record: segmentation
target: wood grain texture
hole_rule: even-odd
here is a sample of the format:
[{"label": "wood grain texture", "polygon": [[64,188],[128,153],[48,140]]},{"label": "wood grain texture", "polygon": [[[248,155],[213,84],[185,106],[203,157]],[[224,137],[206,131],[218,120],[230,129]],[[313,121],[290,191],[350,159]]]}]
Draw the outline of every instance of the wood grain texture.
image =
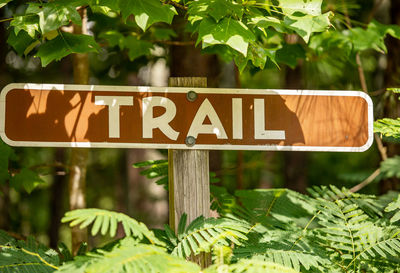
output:
[{"label": "wood grain texture", "polygon": [[[169,150],[168,156],[169,162],[169,194],[170,216],[170,226],[175,228],[176,232],[179,221],[183,213],[187,214],[188,223],[200,216],[209,217],[210,203],[209,170],[209,152],[206,150]],[[194,87],[207,87],[207,82],[206,78],[184,77],[186,78],[169,78],[169,86]],[[208,255],[202,254],[189,258],[198,264],[205,269],[212,261]]]}]

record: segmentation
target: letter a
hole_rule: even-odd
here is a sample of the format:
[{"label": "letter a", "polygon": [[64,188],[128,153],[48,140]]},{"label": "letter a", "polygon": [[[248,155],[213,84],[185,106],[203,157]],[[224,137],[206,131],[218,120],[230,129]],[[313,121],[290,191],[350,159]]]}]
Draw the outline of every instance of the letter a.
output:
[{"label": "letter a", "polygon": [[[226,139],[228,138],[226,134],[225,130],[215,110],[211,104],[208,99],[205,99],[199,108],[193,120],[189,130],[188,135],[197,138],[198,134],[215,134],[218,139]],[[212,124],[203,124],[204,121],[207,116]]]}]

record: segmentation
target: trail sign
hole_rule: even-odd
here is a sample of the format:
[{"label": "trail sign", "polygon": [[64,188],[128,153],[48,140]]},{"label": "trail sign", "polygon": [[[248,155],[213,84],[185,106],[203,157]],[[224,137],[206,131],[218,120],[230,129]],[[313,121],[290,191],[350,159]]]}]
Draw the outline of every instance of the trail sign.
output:
[{"label": "trail sign", "polygon": [[0,95],[0,133],[3,140],[10,145],[17,146],[87,147],[140,148],[248,150],[333,151],[365,151],[373,142],[373,124],[372,101],[365,93],[353,91],[270,90],[228,89],[174,87],[145,87],[39,84],[10,84],[3,89]]}]

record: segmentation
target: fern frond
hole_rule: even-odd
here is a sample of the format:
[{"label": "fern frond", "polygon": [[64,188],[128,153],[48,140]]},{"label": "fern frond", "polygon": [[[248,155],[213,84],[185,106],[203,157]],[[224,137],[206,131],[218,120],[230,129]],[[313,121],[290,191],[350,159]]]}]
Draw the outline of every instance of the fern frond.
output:
[{"label": "fern frond", "polygon": [[94,236],[100,232],[103,235],[109,232],[110,236],[114,237],[116,234],[118,223],[122,223],[123,228],[126,236],[134,236],[141,240],[146,237],[152,244],[163,245],[165,244],[155,237],[154,233],[147,228],[144,224],[124,214],[100,209],[80,209],[67,212],[62,220],[63,223],[70,222],[70,227],[80,225],[79,228],[84,228],[93,223],[91,234]]},{"label": "fern frond", "polygon": [[331,263],[323,248],[319,247],[318,243],[313,240],[314,235],[306,232],[300,231],[296,233],[276,230],[274,235],[273,233],[261,238],[260,241],[268,241],[266,242],[255,243],[234,249],[234,258],[236,259],[256,257],[267,261],[271,261],[294,269],[300,271],[301,266],[307,270],[308,270],[312,267],[322,270],[327,265]]},{"label": "fern frond", "polygon": [[274,273],[298,273],[300,272],[291,268],[283,266],[283,265],[258,259],[240,259],[237,263],[229,265],[215,265],[202,272],[207,273],[217,273],[221,272],[232,273],[259,273],[263,272]]},{"label": "fern frond", "polygon": [[245,234],[250,230],[250,225],[242,221],[235,221],[225,218],[210,218],[206,219],[203,217],[199,217],[189,224],[189,225],[183,233],[178,233],[177,239],[177,243],[172,253],[174,255],[185,258],[193,254],[195,255],[201,252],[210,252],[212,247],[215,245],[229,245],[229,242],[239,245],[245,240],[247,240],[247,236]]},{"label": "fern frond", "polygon": [[400,220],[400,193],[395,200],[393,202],[389,203],[385,209],[385,212],[392,212],[392,216],[390,218],[390,222],[392,223],[396,222]]},{"label": "fern frond", "polygon": [[371,217],[382,217],[383,215],[384,206],[377,200],[376,196],[371,195],[367,195],[356,193],[351,192],[349,189],[345,188],[340,189],[333,185],[328,186],[316,186],[307,189],[310,194],[317,200],[325,200],[333,202],[339,200],[347,205],[357,204],[365,213]]},{"label": "fern frond", "polygon": [[57,252],[42,245],[34,241],[34,239],[30,237],[26,241],[17,241],[10,236],[5,231],[0,231],[0,272],[42,272],[44,273],[53,272],[58,269],[59,259]]},{"label": "fern frond", "polygon": [[91,253],[83,257],[79,257],[74,261],[68,263],[61,267],[59,272],[66,273],[86,272],[95,273],[115,273],[132,272],[139,273],[156,272],[199,273],[200,269],[198,265],[177,257],[172,256],[165,252],[165,249],[157,246],[145,244],[138,244],[131,238],[125,238],[110,251],[99,250],[95,253]]},{"label": "fern frond", "polygon": [[357,262],[360,262],[360,260],[371,260],[375,259],[386,260],[390,261],[391,257],[398,257],[400,253],[400,230],[396,230],[394,234],[387,238],[383,238],[377,241],[378,242],[371,243],[365,246],[363,250],[356,255],[350,262],[347,266],[348,268]]},{"label": "fern frond", "polygon": [[149,179],[158,179],[154,182],[159,185],[163,185],[165,189],[168,189],[168,160],[164,159],[160,159],[162,160],[151,160],[140,162],[133,164],[134,169],[135,168],[146,168],[139,173],[144,176],[145,176]]}]

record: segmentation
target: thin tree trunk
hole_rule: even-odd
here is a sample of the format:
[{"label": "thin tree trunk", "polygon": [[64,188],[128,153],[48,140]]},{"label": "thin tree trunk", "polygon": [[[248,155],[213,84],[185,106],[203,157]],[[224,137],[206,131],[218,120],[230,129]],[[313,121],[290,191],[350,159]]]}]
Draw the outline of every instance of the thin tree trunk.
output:
[{"label": "thin tree trunk", "polygon": [[[284,167],[285,187],[299,192],[305,192],[307,185],[307,164],[308,154],[305,152],[298,152],[284,152]],[[303,87],[302,76],[302,71],[301,64],[297,64],[299,65],[294,69],[286,67],[285,76],[285,88],[290,89],[300,89]],[[298,35],[287,35],[287,43],[296,43],[298,39]]]},{"label": "thin tree trunk", "polygon": [[[6,38],[5,23],[0,24],[0,90],[8,83],[8,75],[5,58],[8,51],[6,43]],[[5,181],[6,184],[0,186],[0,193],[3,193],[0,197],[0,229],[9,230],[9,207],[10,203],[9,196],[9,190],[8,181]],[[0,18],[4,18],[4,7],[0,11]]]},{"label": "thin tree trunk", "polygon": [[[387,67],[385,73],[385,83],[386,87],[400,87],[400,41],[392,37],[388,37],[386,40],[388,50],[387,59]],[[389,10],[390,22],[392,24],[400,25],[400,0],[391,0],[391,6]],[[380,193],[385,193],[391,190],[397,190],[399,185],[399,179],[394,178],[384,180],[380,184]],[[396,118],[400,116],[400,104],[398,103],[395,105],[388,100],[385,110],[384,116],[387,117]],[[387,143],[387,153],[389,157],[400,154],[400,146],[395,143]]]},{"label": "thin tree trunk", "polygon": [[[61,167],[57,167],[53,170],[55,171],[53,182],[50,191],[51,191],[50,210],[50,224],[49,228],[48,233],[50,240],[50,248],[56,248],[59,240],[59,230],[61,223],[61,219],[63,215],[64,209],[63,205],[64,203],[64,196],[66,184],[65,173],[65,168]],[[61,163],[65,162],[65,148],[57,148],[55,151],[55,161]]]},{"label": "thin tree trunk", "polygon": [[[69,192],[69,200],[70,210],[80,209],[86,207],[86,172],[89,150],[85,148],[74,148],[71,150],[70,161]],[[89,72],[89,63],[87,54],[74,54],[73,59],[73,64],[74,84],[88,84]],[[72,228],[71,232],[72,246],[72,251],[75,256],[81,244],[81,243],[87,241],[87,229],[81,229],[77,226]],[[73,32],[76,34],[87,34],[87,13],[86,8],[82,8],[79,10],[82,20],[82,26],[74,25]]]}]

